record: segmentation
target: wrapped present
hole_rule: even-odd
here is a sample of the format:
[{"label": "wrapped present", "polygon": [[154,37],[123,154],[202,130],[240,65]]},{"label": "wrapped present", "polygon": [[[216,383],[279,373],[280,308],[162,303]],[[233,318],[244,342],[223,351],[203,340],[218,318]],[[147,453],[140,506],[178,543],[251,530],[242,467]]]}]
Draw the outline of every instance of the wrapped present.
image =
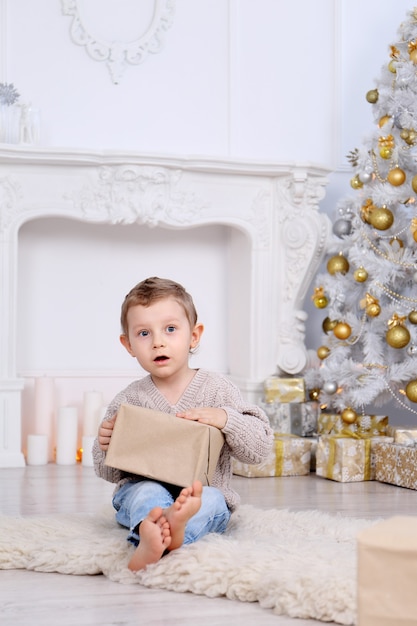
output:
[{"label": "wrapped present", "polygon": [[316,454],[318,442],[319,437],[317,435],[309,437],[305,437],[306,440],[311,442],[311,450],[310,467],[310,471],[314,472],[316,469]]},{"label": "wrapped present", "polygon": [[388,421],[388,416],[370,415],[359,415],[353,424],[349,424],[343,421],[339,414],[334,414],[322,412],[318,416],[318,422],[317,431],[319,435],[334,435],[348,433],[366,434],[370,436],[392,436],[387,433]]},{"label": "wrapped present", "polygon": [[122,404],[119,409],[105,461],[106,466],[180,486],[186,486],[198,479],[205,485],[210,485],[214,475],[220,453],[224,444],[224,436],[218,428],[179,418],[173,415],[137,406]]},{"label": "wrapped present", "polygon": [[374,448],[375,460],[375,478],[377,481],[417,490],[417,446],[409,446],[392,442],[390,443],[380,441]]},{"label": "wrapped present", "polygon": [[417,441],[417,429],[413,426],[401,426],[387,425],[387,435],[394,437],[394,443],[409,445],[414,445],[414,441]]},{"label": "wrapped present", "polygon": [[[353,434],[348,435],[323,435],[319,437],[317,445],[316,456],[316,475],[340,482],[357,482],[375,479],[375,460],[374,449],[375,443],[381,441],[383,437],[372,437],[364,435],[361,436]],[[384,437],[383,440],[387,442],[393,442],[392,438]]]},{"label": "wrapped present", "polygon": [[304,378],[271,376],[264,381],[264,394],[266,402],[271,402],[278,401],[282,403],[298,402],[304,402],[306,398],[305,389],[305,383]]},{"label": "wrapped present", "polygon": [[288,434],[292,432],[291,417],[297,418],[291,410],[291,407],[298,407],[299,405],[295,403],[291,404],[287,403],[283,404],[274,400],[273,402],[260,402],[260,405],[266,414],[269,420],[271,426],[275,432],[285,433]]},{"label": "wrapped present", "polygon": [[261,406],[267,415],[274,432],[281,433],[289,433],[301,436],[306,436],[311,435],[317,432],[317,423],[318,415],[320,411],[319,404],[316,402],[294,403],[296,402],[284,403],[277,401],[271,402],[262,402]]},{"label": "wrapped present", "polygon": [[306,437],[312,436],[317,433],[318,425],[318,417],[320,413],[320,406],[318,402],[314,401],[309,401],[300,405],[302,414],[301,421],[301,436]]},{"label": "wrapped present", "polygon": [[247,477],[299,476],[308,474],[310,472],[311,452],[312,442],[305,438],[284,434],[276,434],[274,445],[267,459],[259,464],[254,465],[243,463],[233,458],[232,461],[232,469],[234,474]]},{"label": "wrapped present", "polygon": [[358,547],[357,613],[357,623],[361,626],[403,626],[416,624],[417,606],[417,597],[415,591],[415,584],[417,577],[417,516],[395,516],[370,526],[359,532],[357,537]]}]

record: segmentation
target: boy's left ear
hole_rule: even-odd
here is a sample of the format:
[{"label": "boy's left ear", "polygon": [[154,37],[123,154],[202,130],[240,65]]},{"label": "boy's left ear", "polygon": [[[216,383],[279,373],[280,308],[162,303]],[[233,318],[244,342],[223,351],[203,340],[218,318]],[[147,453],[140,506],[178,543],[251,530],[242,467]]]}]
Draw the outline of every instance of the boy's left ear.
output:
[{"label": "boy's left ear", "polygon": [[204,328],[203,324],[198,323],[200,324],[196,324],[192,332],[192,334],[190,346],[191,349],[196,347],[199,343],[204,330]]}]

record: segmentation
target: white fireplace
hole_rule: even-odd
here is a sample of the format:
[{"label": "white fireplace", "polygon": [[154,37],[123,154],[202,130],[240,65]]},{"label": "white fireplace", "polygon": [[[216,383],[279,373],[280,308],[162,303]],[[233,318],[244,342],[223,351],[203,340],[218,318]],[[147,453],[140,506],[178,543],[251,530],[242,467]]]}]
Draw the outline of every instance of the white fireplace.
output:
[{"label": "white fireplace", "polygon": [[324,253],[330,222],[318,209],[325,192],[328,170],[313,164],[269,163],[206,157],[185,157],[146,155],[108,151],[96,152],[3,145],[0,149],[0,241],[1,268],[0,289],[0,467],[24,466],[21,437],[22,397],[25,381],[17,365],[17,349],[19,338],[17,330],[19,229],[23,224],[38,218],[69,218],[93,225],[139,224],[145,227],[175,229],[191,236],[196,227],[225,227],[228,265],[226,320],[226,372],[238,385],[249,400],[258,400],[264,378],[276,372],[294,375],[301,373],[306,364],[304,299]]}]

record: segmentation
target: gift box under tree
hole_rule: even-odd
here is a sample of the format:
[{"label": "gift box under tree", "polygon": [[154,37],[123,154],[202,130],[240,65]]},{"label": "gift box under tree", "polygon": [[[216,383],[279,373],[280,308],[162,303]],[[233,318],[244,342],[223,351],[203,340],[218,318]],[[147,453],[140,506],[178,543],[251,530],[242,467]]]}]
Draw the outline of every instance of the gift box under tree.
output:
[{"label": "gift box under tree", "polygon": [[234,474],[247,477],[261,477],[296,476],[309,474],[310,470],[312,442],[305,438],[284,434],[282,435],[276,434],[273,448],[266,460],[259,464],[254,465],[243,463],[233,458],[232,461],[232,470]]}]

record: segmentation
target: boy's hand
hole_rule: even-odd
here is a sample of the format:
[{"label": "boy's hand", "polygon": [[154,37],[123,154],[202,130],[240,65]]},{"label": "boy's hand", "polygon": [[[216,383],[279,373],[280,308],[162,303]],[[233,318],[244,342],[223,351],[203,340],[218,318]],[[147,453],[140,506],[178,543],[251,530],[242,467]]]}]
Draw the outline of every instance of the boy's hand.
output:
[{"label": "boy's hand", "polygon": [[117,414],[115,414],[110,420],[106,420],[102,422],[99,428],[98,435],[98,440],[99,446],[102,451],[107,451],[109,445]]},{"label": "boy's hand", "polygon": [[195,421],[215,427],[221,430],[226,425],[227,419],[227,414],[225,410],[220,408],[202,407],[198,408],[193,408],[181,413],[177,413],[175,416]]}]

